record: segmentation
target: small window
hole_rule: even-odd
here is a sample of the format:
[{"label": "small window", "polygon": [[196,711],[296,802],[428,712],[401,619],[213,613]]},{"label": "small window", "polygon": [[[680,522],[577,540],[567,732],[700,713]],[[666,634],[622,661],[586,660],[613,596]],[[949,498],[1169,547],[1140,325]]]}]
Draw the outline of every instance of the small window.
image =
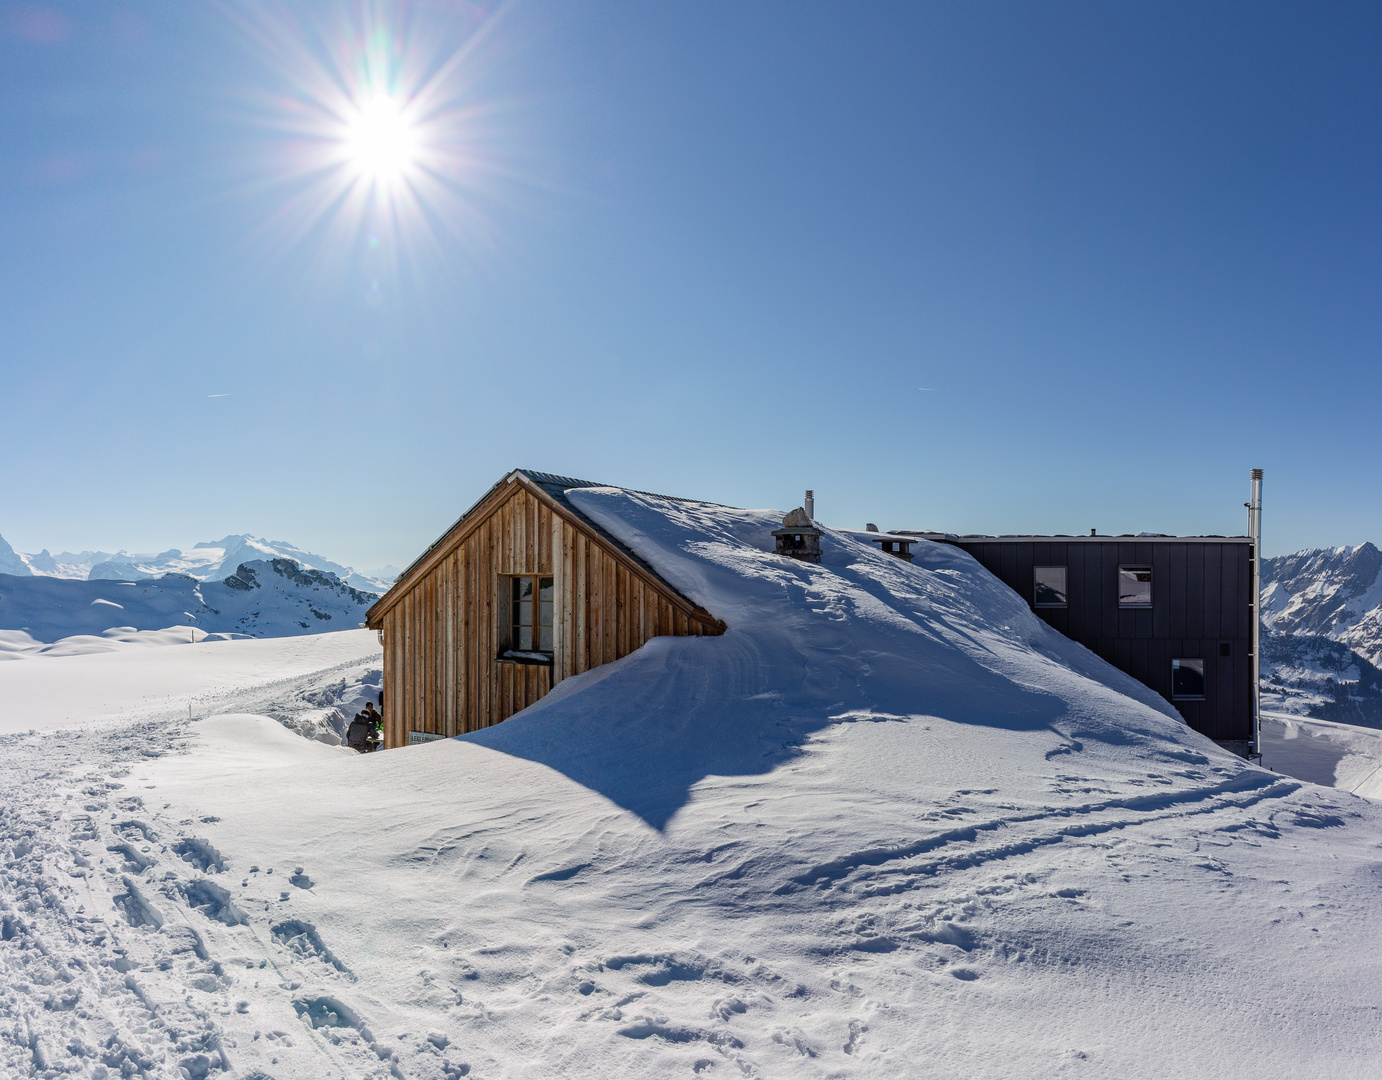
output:
[{"label": "small window", "polygon": [[1231,657],[1232,653],[1232,647],[1231,642],[1224,641],[1219,644],[1219,656],[1223,658]]},{"label": "small window", "polygon": [[1152,603],[1152,568],[1147,566],[1119,566],[1119,607],[1150,607]]},{"label": "small window", "polygon": [[554,597],[553,578],[521,576],[511,578],[509,649],[518,652],[540,652],[549,653],[553,651],[553,625]]},{"label": "small window", "polygon": [[1034,607],[1063,608],[1068,605],[1067,580],[1067,566],[1035,566],[1034,571]]},{"label": "small window", "polygon": [[1181,658],[1171,660],[1172,672],[1172,700],[1203,700],[1205,696],[1206,681],[1205,676],[1205,660]]}]

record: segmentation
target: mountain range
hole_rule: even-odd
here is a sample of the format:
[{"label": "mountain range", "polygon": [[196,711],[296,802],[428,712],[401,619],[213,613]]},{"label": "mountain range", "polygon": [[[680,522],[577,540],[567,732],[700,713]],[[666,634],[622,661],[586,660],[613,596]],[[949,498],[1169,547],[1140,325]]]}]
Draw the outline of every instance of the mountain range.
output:
[{"label": "mountain range", "polygon": [[16,656],[29,641],[47,643],[80,635],[102,635],[113,629],[158,630],[173,627],[194,627],[207,633],[270,637],[288,636],[357,628],[379,594],[354,588],[332,573],[303,567],[289,558],[247,560],[222,580],[204,581],[177,572],[133,581],[104,579],[82,581],[41,575],[0,575],[0,631]]},{"label": "mountain range", "polygon": [[199,543],[187,550],[172,548],[159,553],[143,553],[90,551],[51,553],[46,549],[36,554],[18,553],[0,536],[0,574],[53,577],[76,580],[146,580],[170,573],[184,575],[203,582],[221,580],[235,572],[240,563],[281,558],[291,559],[301,567],[333,574],[352,588],[379,593],[385,592],[398,570],[390,566],[377,571],[360,572],[284,541],[272,541],[246,534],[232,534],[220,540]]},{"label": "mountain range", "polygon": [[377,573],[363,573],[288,543],[239,534],[183,550],[174,548],[155,554],[97,551],[21,554],[0,536],[0,632],[16,638],[5,652],[13,656],[25,652],[26,642],[49,643],[77,635],[103,635],[115,630],[153,631],[174,627],[194,627],[208,633],[272,637],[357,628],[368,608],[388,587],[397,570],[391,566]]},{"label": "mountain range", "polygon": [[1382,552],[1370,542],[1352,546],[1313,549],[1262,560],[1263,707],[1326,719],[1382,727],[1382,581]]}]

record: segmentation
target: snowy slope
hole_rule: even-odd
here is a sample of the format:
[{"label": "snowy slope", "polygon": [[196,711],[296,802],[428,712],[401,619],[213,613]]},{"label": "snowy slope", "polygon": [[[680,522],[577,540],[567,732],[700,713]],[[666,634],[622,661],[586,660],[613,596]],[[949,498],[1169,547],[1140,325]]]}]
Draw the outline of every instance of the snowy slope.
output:
[{"label": "snowy slope", "polygon": [[98,635],[115,626],[152,631],[173,626],[197,627],[206,632],[231,632],[255,636],[291,635],[357,627],[378,595],[354,589],[329,573],[303,569],[290,559],[245,562],[226,580],[205,582],[174,573],[156,579],[133,581],[78,581],[40,576],[25,577],[0,575],[0,629],[24,631],[39,642],[52,642],[74,635]]},{"label": "snowy slope", "polygon": [[[66,638],[65,647],[27,653],[19,663],[0,664],[0,690],[7,704],[0,718],[0,736],[33,730],[83,726],[116,719],[129,721],[218,711],[227,701],[240,709],[251,705],[298,729],[307,711],[339,705],[353,714],[367,698],[377,701],[380,650],[375,633],[358,629],[345,632],[262,639],[217,640],[200,636],[195,644],[169,633],[147,632],[90,639]],[[345,671],[354,672],[354,681],[375,690],[357,697],[319,693]],[[301,686],[304,680],[316,687],[310,693]]]},{"label": "snowy slope", "polygon": [[[1161,699],[1050,629],[960,550],[921,542],[912,565],[828,533],[821,567],[768,554],[775,516],[596,490],[570,497],[730,627],[722,638],[657,639],[624,660],[574,678],[518,717],[477,735],[364,757],[294,737],[271,720],[273,687],[224,685],[186,722],[187,691],[169,684],[167,703],[133,702],[129,719],[5,737],[0,762],[0,922],[0,1052],[0,1076],[39,1076],[69,1066],[158,1076],[331,1077],[1117,1077],[1373,1076],[1382,1045],[1380,809],[1365,800],[1250,767],[1189,730]],[[228,656],[285,642],[227,642],[0,664],[0,696],[24,684],[31,727],[62,708],[96,660]],[[284,698],[322,707],[340,671],[285,679]]]},{"label": "snowy slope", "polygon": [[1382,800],[1382,732],[1366,727],[1302,717],[1297,715],[1265,713],[1262,726],[1263,764],[1278,771],[1325,786],[1330,786],[1375,800]]}]

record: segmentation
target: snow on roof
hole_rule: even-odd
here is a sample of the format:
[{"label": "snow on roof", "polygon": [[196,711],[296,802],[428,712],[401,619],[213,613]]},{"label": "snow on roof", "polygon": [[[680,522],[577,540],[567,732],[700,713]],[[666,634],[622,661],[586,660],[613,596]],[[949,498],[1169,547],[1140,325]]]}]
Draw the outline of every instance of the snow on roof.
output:
[{"label": "snow on roof", "polygon": [[[683,594],[723,619],[731,629],[723,639],[659,641],[613,666],[570,679],[520,717],[470,737],[479,743],[535,757],[662,827],[679,811],[697,777],[743,768],[723,759],[783,725],[794,734],[759,762],[765,770],[794,756],[803,744],[844,717],[937,715],[986,728],[1047,732],[1053,748],[1068,743],[1060,724],[1078,727],[1081,739],[1119,756],[1136,746],[1142,755],[1222,753],[1189,729],[1164,699],[1045,625],[1015,593],[954,547],[923,542],[915,563],[908,564],[844,533],[824,531],[821,566],[773,555],[771,533],[781,513],[688,503],[611,488],[576,488],[565,495],[583,514],[638,553]],[[666,755],[685,782],[648,785],[650,763]],[[597,682],[598,720],[581,688]]]},{"label": "snow on roof", "polygon": [[[574,489],[608,488],[640,495],[648,495],[669,502],[692,503],[697,501],[627,489],[535,470],[513,469],[494,484],[451,525],[395,578],[395,585],[403,583],[415,568],[419,565],[499,489],[516,478],[522,478],[540,489],[570,512],[594,532],[657,576],[656,571],[617,538],[603,529],[599,524],[587,518],[567,497],[567,492]],[[717,504],[703,503],[708,506]]]}]

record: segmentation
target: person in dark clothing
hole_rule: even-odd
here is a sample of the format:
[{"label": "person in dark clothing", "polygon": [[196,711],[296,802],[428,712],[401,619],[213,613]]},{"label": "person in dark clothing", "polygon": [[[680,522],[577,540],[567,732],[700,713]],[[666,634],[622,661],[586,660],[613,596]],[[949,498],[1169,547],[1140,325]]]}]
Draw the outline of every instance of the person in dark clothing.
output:
[{"label": "person in dark clothing", "polygon": [[382,730],[382,715],[374,707],[373,702],[367,701],[363,714],[370,725],[370,730],[366,738],[367,749],[371,751],[377,750],[381,747],[383,739]]},{"label": "person in dark clothing", "polygon": [[354,717],[346,732],[346,741],[348,746],[360,753],[366,753],[377,749],[382,739],[381,729],[382,725],[382,717],[374,709],[373,702],[367,702],[365,708]]}]

